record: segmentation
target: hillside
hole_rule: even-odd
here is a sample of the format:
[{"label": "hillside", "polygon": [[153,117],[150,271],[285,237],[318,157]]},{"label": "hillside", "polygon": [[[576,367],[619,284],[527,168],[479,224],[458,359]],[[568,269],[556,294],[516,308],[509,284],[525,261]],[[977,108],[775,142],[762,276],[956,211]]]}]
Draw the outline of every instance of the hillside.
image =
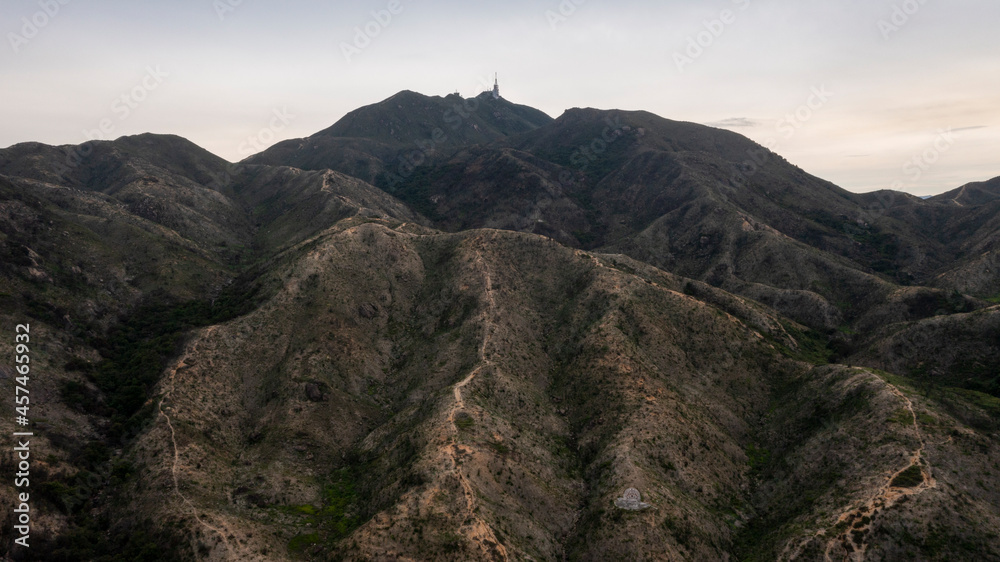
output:
[{"label": "hillside", "polygon": [[445,96],[426,96],[410,91],[403,91],[385,100],[354,110],[330,127],[307,138],[283,141],[243,161],[250,164],[286,165],[308,170],[331,169],[355,176],[369,183],[388,182],[397,183],[429,158],[461,147],[482,144],[536,128],[553,120],[538,110],[484,94],[473,98],[463,98],[456,94]]},{"label": "hillside", "polygon": [[[280,537],[290,556],[340,552],[352,559],[600,559],[654,555],[654,559],[721,559],[730,555],[765,560],[788,554],[871,552],[873,556],[927,554],[930,548],[897,532],[933,524],[943,538],[936,553],[998,555],[982,531],[1000,526],[995,500],[982,487],[969,504],[963,477],[951,473],[958,450],[983,444],[985,437],[910,390],[862,369],[816,368],[785,358],[753,325],[682,293],[684,280],[628,260],[573,251],[540,237],[490,230],[447,235],[394,223],[348,221],[290,252],[288,265],[271,273],[284,280],[275,295],[249,316],[196,332],[161,384],[163,416],[138,443],[131,461],[148,473],[131,492],[165,521],[184,520],[194,505],[201,520],[187,525],[210,558],[284,559],[271,537]],[[626,487],[637,487],[654,509],[631,514],[614,509],[613,502]],[[963,471],[987,470],[992,454],[961,464]],[[919,467],[919,485],[895,482],[911,466]],[[170,485],[175,473],[185,476],[180,495]],[[386,272],[375,280],[364,272]]]},{"label": "hillside", "polygon": [[873,199],[850,193],[788,164],[779,156],[737,134],[694,124],[669,121],[648,113],[571,109],[549,125],[485,146],[470,147],[417,169],[399,188],[390,191],[449,232],[480,227],[513,229],[545,235],[572,246],[620,253],[758,300],[809,326],[828,330],[858,322],[901,285],[929,283],[951,265],[961,250],[926,225],[924,209],[947,214],[938,221],[956,225],[963,219],[947,207],[899,194]]},{"label": "hillside", "polygon": [[[997,246],[1000,210],[993,179],[926,200],[891,191],[856,195],[808,174],[738,134],[640,112],[573,108],[556,119],[500,98],[427,97],[408,91],[355,111],[310,138],[287,141],[238,164],[227,163],[181,137],[149,134],[59,148],[30,142],[0,150],[0,301],[3,326],[31,323],[32,517],[32,549],[8,550],[15,532],[12,515],[0,522],[0,554],[19,560],[71,561],[276,560],[1000,560],[1000,414]],[[15,363],[0,359],[0,384],[14,396]],[[639,490],[644,509],[621,509],[628,488]],[[0,500],[13,504],[15,488],[0,484]],[[0,352],[14,358],[13,338],[4,338]],[[16,459],[9,450],[0,463],[11,472]],[[476,105],[456,122],[455,105]],[[9,415],[0,430],[15,431]]]}]

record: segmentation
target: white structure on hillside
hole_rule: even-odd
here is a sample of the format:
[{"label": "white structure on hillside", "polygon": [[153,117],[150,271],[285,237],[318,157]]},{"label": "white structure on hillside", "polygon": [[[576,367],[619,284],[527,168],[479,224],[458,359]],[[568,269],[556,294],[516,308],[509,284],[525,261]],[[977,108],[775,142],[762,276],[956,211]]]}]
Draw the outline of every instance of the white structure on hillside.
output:
[{"label": "white structure on hillside", "polygon": [[494,86],[492,91],[492,95],[494,99],[499,99],[500,97],[498,81],[498,76],[495,72],[495,81]]},{"label": "white structure on hillside", "polygon": [[616,499],[615,502],[616,507],[628,510],[640,510],[650,507],[650,504],[642,502],[640,492],[634,488],[628,488],[623,494],[623,496]]}]

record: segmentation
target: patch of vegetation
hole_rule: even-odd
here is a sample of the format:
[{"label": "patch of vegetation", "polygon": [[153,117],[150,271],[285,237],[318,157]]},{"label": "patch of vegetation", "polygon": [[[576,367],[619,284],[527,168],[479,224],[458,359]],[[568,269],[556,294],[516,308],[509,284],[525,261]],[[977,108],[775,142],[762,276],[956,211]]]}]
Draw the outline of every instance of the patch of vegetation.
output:
[{"label": "patch of vegetation", "polygon": [[131,528],[116,527],[105,517],[96,518],[87,515],[78,521],[78,525],[51,542],[41,539],[32,540],[31,549],[23,549],[23,560],[53,562],[76,562],[84,560],[99,562],[179,562],[192,560],[188,538],[183,531],[167,525],[160,527],[149,519]]},{"label": "patch of vegetation", "polygon": [[861,244],[864,251],[862,261],[876,272],[881,273],[897,281],[904,281],[905,277],[899,267],[900,242],[898,237],[893,234],[882,232],[876,228],[872,229],[850,237],[855,241]]},{"label": "patch of vegetation", "polygon": [[288,544],[288,552],[294,555],[302,554],[306,548],[316,545],[321,541],[319,533],[310,533],[306,534],[301,534],[297,535],[290,540]]},{"label": "patch of vegetation", "polygon": [[460,548],[465,539],[460,535],[449,531],[440,535],[440,539],[443,550],[447,553],[457,552]]},{"label": "patch of vegetation", "polygon": [[457,428],[461,430],[465,430],[471,428],[474,424],[474,420],[468,413],[464,412],[460,412],[455,415],[454,423]]},{"label": "patch of vegetation", "polygon": [[876,272],[883,274],[901,283],[907,280],[900,269],[900,254],[901,244],[898,236],[881,230],[878,226],[858,223],[843,215],[837,216],[823,209],[805,211],[803,214],[821,228],[810,227],[799,238],[805,242],[820,249],[837,252],[824,239],[828,237],[844,236],[858,245],[857,255],[853,256],[858,262],[866,265]]},{"label": "patch of vegetation", "polygon": [[953,395],[964,399],[982,409],[989,415],[994,418],[1000,419],[1000,398],[973,390],[952,388],[948,389]]},{"label": "patch of vegetation", "polygon": [[601,239],[601,234],[592,230],[573,230],[571,233],[574,238],[579,242],[581,248],[588,249],[593,248]]},{"label": "patch of vegetation", "polygon": [[[150,560],[181,560],[178,553],[186,551],[188,540],[176,533],[157,528],[152,522],[126,534],[100,515],[99,492],[110,486],[120,488],[132,479],[138,469],[125,459],[112,459],[111,446],[124,446],[150,423],[156,410],[151,394],[169,358],[177,353],[187,330],[225,321],[250,311],[259,303],[259,285],[241,282],[233,284],[212,301],[171,302],[163,292],[150,293],[139,307],[104,336],[92,336],[89,343],[101,353],[102,360],[94,365],[75,357],[66,364],[67,369],[83,373],[98,389],[71,379],[60,383],[60,391],[66,404],[76,409],[108,418],[112,422],[101,438],[81,443],[52,434],[53,444],[68,451],[78,471],[71,476],[49,479],[40,487],[40,497],[69,516],[67,529],[55,543],[32,545],[31,553],[41,553],[39,560],[99,560],[103,561]],[[51,311],[40,305],[39,314]]]},{"label": "patch of vegetation", "polygon": [[322,545],[326,548],[331,548],[357,528],[363,521],[358,511],[358,495],[356,487],[356,474],[350,468],[342,468],[333,473],[329,483],[322,489],[320,506],[309,505],[285,506],[279,508],[282,512],[303,517],[302,523],[308,523],[315,531],[311,533],[298,535],[289,541],[288,551],[293,554],[302,554],[306,548],[316,545]]},{"label": "patch of vegetation", "polygon": [[907,425],[913,425],[914,422],[912,414],[905,408],[900,408],[895,410],[892,416],[886,421],[896,423],[906,426]]},{"label": "patch of vegetation", "polygon": [[59,384],[62,401],[67,405],[77,411],[83,413],[102,415],[107,415],[106,409],[101,400],[99,393],[86,385],[80,382],[72,380],[62,380]]},{"label": "patch of vegetation", "polygon": [[913,381],[905,377],[904,377],[878,369],[873,369],[869,368],[867,370],[875,374],[890,384],[901,390],[905,389],[911,392],[914,388]]},{"label": "patch of vegetation", "polygon": [[759,471],[769,463],[771,455],[770,451],[764,448],[751,444],[747,449],[746,453],[751,471]]},{"label": "patch of vegetation", "polygon": [[780,352],[788,357],[816,365],[828,365],[835,355],[830,346],[829,339],[820,333],[810,329],[802,330],[787,322],[780,322],[785,330],[798,344],[798,348],[793,350],[771,336],[767,336],[769,340]]},{"label": "patch of vegetation", "polygon": [[148,295],[141,306],[105,337],[97,337],[91,343],[101,354],[104,359],[87,373],[104,394],[112,423],[109,437],[114,440],[133,434],[153,412],[153,407],[144,407],[169,358],[179,351],[185,332],[190,329],[220,323],[250,312],[258,303],[260,286],[241,282],[231,286],[213,301],[193,301],[172,304],[162,293]]},{"label": "patch of vegetation", "polygon": [[[964,423],[976,428],[989,431],[1000,429],[1000,398],[977,390],[953,387],[929,383],[927,379],[914,380],[910,378],[892,374],[881,370],[871,369],[879,376],[898,388],[912,392],[919,387],[925,396],[933,400],[943,407],[948,413]],[[920,423],[931,424],[937,423],[937,420],[924,414],[918,414]],[[912,417],[910,417],[908,423],[912,423]]]},{"label": "patch of vegetation", "polygon": [[376,186],[402,200],[414,210],[433,221],[438,222],[447,218],[438,211],[437,206],[430,198],[436,193],[436,186],[451,184],[460,180],[463,171],[463,167],[453,164],[431,165],[425,164],[412,169],[409,175],[404,176],[397,174],[395,170],[388,172],[380,172],[374,180]]},{"label": "patch of vegetation", "polygon": [[689,521],[677,518],[667,515],[662,524],[663,526],[678,543],[686,548],[692,548],[692,527]]},{"label": "patch of vegetation", "polygon": [[890,485],[893,487],[909,488],[919,486],[924,480],[922,471],[919,465],[914,464],[896,476],[892,481]]},{"label": "patch of vegetation", "polygon": [[922,537],[914,537],[910,532],[904,532],[904,543],[917,546],[926,560],[985,560],[994,558],[992,550],[982,536],[968,536],[958,533],[943,525],[936,525],[932,523],[928,527],[926,534]]},{"label": "patch of vegetation", "polygon": [[310,504],[303,504],[305,505],[295,506],[290,508],[291,512],[300,514],[309,515],[316,515],[318,512],[317,508],[316,508]]}]

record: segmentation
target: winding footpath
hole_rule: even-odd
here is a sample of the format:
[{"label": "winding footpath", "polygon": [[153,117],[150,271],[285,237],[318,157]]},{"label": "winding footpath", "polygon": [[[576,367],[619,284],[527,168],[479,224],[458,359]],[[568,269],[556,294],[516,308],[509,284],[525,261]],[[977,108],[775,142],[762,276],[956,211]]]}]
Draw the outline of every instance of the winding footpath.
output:
[{"label": "winding footpath", "polygon": [[[173,454],[173,461],[171,467],[171,472],[175,494],[180,498],[182,502],[189,507],[194,518],[201,526],[212,533],[218,534],[225,548],[227,559],[232,554],[236,554],[232,548],[227,537],[227,529],[213,526],[199,515],[197,507],[181,492],[178,473],[181,462],[179,448],[176,437],[176,432],[171,419],[163,403],[169,401],[174,388],[176,374],[181,370],[187,367],[185,360],[190,354],[186,354],[171,371],[168,378],[167,389],[159,403],[158,408],[159,415],[164,418],[170,431]],[[215,325],[207,328],[204,336],[209,336],[215,329]],[[195,554],[196,558],[198,553],[196,548]]]},{"label": "winding footpath", "polygon": [[497,538],[493,530],[477,513],[476,493],[468,479],[460,469],[462,455],[471,453],[470,449],[458,443],[458,429],[455,423],[457,414],[464,411],[465,407],[462,391],[484,367],[494,367],[493,361],[488,356],[488,347],[495,328],[493,322],[497,309],[490,270],[480,251],[477,251],[475,262],[483,272],[485,287],[486,306],[481,315],[483,327],[483,338],[479,348],[479,365],[453,387],[454,403],[449,410],[447,418],[452,436],[452,443],[446,450],[450,458],[450,470],[460,483],[466,502],[466,508],[472,521],[468,528],[468,535],[471,541],[480,545],[486,554],[492,551],[504,562],[509,560],[507,550]]},{"label": "winding footpath", "polygon": [[[912,428],[920,446],[911,453],[907,466],[889,475],[886,481],[865,504],[857,508],[849,510],[838,517],[836,525],[846,524],[846,529],[835,536],[827,537],[825,530],[821,530],[798,545],[787,558],[780,557],[787,560],[796,560],[808,544],[815,538],[826,539],[826,545],[824,551],[824,562],[833,562],[833,552],[839,545],[846,554],[846,560],[853,562],[864,562],[867,551],[870,532],[879,514],[891,508],[903,498],[919,494],[937,486],[929,465],[923,458],[926,442],[911,400],[895,386],[883,380],[891,393],[901,399],[912,420]],[[893,486],[895,479],[913,467],[919,467],[922,481],[913,486]]]},{"label": "winding footpath", "polygon": [[[839,542],[848,552],[850,560],[859,562],[865,560],[871,528],[879,513],[889,509],[905,497],[919,494],[937,485],[931,473],[929,465],[923,460],[923,453],[926,446],[926,441],[920,426],[912,401],[895,386],[885,381],[890,392],[902,400],[912,419],[912,427],[919,444],[918,448],[910,455],[909,463],[903,468],[890,475],[886,482],[871,499],[859,508],[846,512],[839,517],[837,523],[847,522],[848,529],[837,536],[829,539],[824,554],[825,561],[832,562],[831,553]],[[919,484],[912,486],[892,486],[896,478],[913,467],[919,467],[921,477]]]}]

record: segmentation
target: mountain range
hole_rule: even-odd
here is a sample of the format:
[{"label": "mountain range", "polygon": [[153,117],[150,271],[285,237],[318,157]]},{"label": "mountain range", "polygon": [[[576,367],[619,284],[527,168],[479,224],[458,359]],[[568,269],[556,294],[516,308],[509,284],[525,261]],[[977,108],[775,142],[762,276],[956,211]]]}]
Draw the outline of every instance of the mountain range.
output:
[{"label": "mountain range", "polygon": [[[493,95],[432,97],[405,91],[354,112],[309,138],[285,140],[239,163],[230,163],[178,136],[146,134],[67,147],[25,142],[0,151],[0,297],[3,326],[31,325],[32,546],[13,547],[15,518],[9,513],[0,530],[6,557],[18,560],[1000,560],[1000,177],[923,199],[899,192],[852,193],[793,166],[779,155],[736,133],[638,111],[571,108],[557,118]],[[15,395],[14,331],[5,330],[0,382]],[[619,500],[632,487],[646,508],[622,509]],[[13,479],[0,485],[2,502],[15,504]],[[15,473],[15,455],[7,451],[2,472]],[[16,432],[13,415],[2,417],[0,429]]]}]

